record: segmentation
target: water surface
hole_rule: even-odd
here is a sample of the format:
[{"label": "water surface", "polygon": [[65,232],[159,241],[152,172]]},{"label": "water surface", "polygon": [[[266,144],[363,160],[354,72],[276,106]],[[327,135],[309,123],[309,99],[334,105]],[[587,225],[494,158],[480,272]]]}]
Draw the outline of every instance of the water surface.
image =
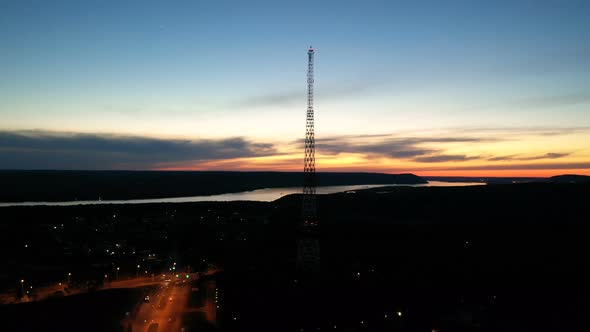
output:
[{"label": "water surface", "polygon": [[[268,188],[242,192],[213,195],[163,198],[120,200],[89,200],[53,202],[16,202],[0,203],[0,207],[19,206],[66,206],[81,205],[104,204],[136,204],[159,203],[178,203],[195,202],[218,201],[259,201],[268,202],[273,201],[286,195],[303,192],[301,187],[284,187],[280,188]],[[328,194],[342,192],[352,192],[357,190],[389,186],[410,186],[414,187],[435,186],[460,186],[485,185],[485,183],[475,182],[453,182],[431,181],[429,183],[412,185],[388,184],[352,185],[328,186],[317,187],[317,194]]]}]

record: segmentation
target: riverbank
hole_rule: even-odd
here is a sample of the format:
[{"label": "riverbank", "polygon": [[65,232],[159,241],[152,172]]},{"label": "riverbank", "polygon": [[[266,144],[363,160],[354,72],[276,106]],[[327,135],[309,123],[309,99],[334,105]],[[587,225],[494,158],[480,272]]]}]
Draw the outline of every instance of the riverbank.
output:
[{"label": "riverbank", "polygon": [[[249,191],[266,188],[299,187],[303,182],[303,173],[293,172],[231,172],[209,171],[16,171],[0,170],[0,190],[0,202],[44,201],[48,202],[65,201],[145,199],[168,197],[206,196]],[[341,173],[319,172],[317,176],[317,185],[324,186],[387,184],[427,184],[426,180],[412,174],[352,173]]]}]

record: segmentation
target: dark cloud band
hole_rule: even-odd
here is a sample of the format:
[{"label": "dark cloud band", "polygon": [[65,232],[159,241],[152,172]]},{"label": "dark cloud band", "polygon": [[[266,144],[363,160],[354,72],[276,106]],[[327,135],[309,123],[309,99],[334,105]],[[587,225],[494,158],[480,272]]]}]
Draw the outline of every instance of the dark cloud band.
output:
[{"label": "dark cloud band", "polygon": [[[479,156],[454,155],[445,155],[442,147],[433,148],[432,145],[448,143],[473,143],[494,142],[500,140],[492,138],[464,137],[427,137],[423,138],[413,137],[396,137],[380,135],[376,136],[379,139],[375,142],[365,142],[366,136],[361,135],[356,137],[352,136],[335,137],[319,139],[317,145],[318,150],[325,154],[354,153],[360,153],[369,156],[378,156],[399,159],[409,160],[426,163],[430,163],[450,161],[463,161],[475,159],[479,159]],[[424,147],[425,143],[429,147]]]},{"label": "dark cloud band", "polygon": [[94,134],[79,134],[36,131],[0,131],[0,168],[5,169],[150,169],[162,165],[193,161],[218,160],[236,158],[274,155],[278,153],[272,144],[253,143],[243,138],[231,138],[216,140],[195,140],[163,139],[133,136],[125,136]]}]

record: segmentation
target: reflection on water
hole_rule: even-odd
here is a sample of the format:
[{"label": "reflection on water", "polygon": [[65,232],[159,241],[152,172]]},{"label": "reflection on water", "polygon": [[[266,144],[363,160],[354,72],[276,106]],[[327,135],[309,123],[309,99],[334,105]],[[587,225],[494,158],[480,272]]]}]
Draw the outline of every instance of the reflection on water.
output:
[{"label": "reflection on water", "polygon": [[[39,205],[56,206],[86,205],[97,204],[134,204],[157,203],[178,203],[193,202],[216,201],[263,201],[267,202],[275,200],[287,195],[302,192],[302,187],[285,187],[281,188],[269,188],[243,192],[204,196],[177,197],[171,198],[140,199],[124,200],[97,200],[79,201],[57,202],[30,202],[8,203],[0,203],[0,207],[17,206],[35,206]],[[486,183],[472,182],[451,182],[431,181],[427,184],[409,185],[381,184],[363,185],[328,186],[318,187],[317,194],[327,194],[388,186],[410,186],[414,187],[433,186],[459,186],[482,185]]]}]

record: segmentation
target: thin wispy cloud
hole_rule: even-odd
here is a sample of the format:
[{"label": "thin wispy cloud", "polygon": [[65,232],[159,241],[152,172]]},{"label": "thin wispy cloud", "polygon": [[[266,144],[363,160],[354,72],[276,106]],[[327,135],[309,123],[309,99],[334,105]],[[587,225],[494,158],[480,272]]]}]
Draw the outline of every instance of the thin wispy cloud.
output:
[{"label": "thin wispy cloud", "polygon": [[590,103],[590,91],[577,91],[566,94],[556,95],[543,96],[525,99],[513,102],[514,105],[520,108],[535,108],[533,109],[550,108],[564,106],[568,106],[572,105]]},{"label": "thin wispy cloud", "polygon": [[590,91],[584,90],[577,91],[573,91],[568,93],[551,95],[541,95],[518,99],[508,100],[501,102],[491,104],[475,106],[467,109],[472,110],[500,109],[507,108],[520,110],[537,109],[542,109],[573,106],[574,105],[590,103]]},{"label": "thin wispy cloud", "polygon": [[[305,101],[307,96],[307,92],[304,85],[301,89],[282,91],[271,91],[264,94],[256,95],[234,101],[228,104],[228,108],[237,109],[263,107],[284,107],[294,105],[302,105]],[[349,86],[327,87],[323,88],[317,97],[326,100],[347,98],[361,95],[383,83],[382,81],[364,81]]]},{"label": "thin wispy cloud", "polygon": [[413,161],[414,161],[422,163],[430,163],[451,162],[459,162],[477,159],[481,158],[478,156],[456,155],[433,155],[435,156],[430,156],[420,157],[414,158]]},{"label": "thin wispy cloud", "polygon": [[[463,171],[480,170],[484,171],[493,170],[566,170],[564,169],[577,170],[590,169],[590,162],[577,162],[573,163],[562,162],[558,163],[535,163],[531,164],[527,163],[520,163],[485,165],[461,166],[444,167],[445,170],[454,171]],[[424,168],[422,170],[428,170],[430,169]],[[436,170],[433,168],[429,170]]]},{"label": "thin wispy cloud", "polygon": [[230,103],[229,107],[234,109],[264,107],[289,106],[289,105],[298,103],[299,105],[304,100],[306,94],[305,90],[296,90],[298,91],[281,92],[271,93],[263,95],[259,95],[250,97]]},{"label": "thin wispy cloud", "polygon": [[509,156],[498,156],[486,159],[489,161],[527,161],[547,159],[556,159],[566,157],[572,154],[568,153],[556,153],[547,153],[543,155],[531,156],[507,155]]},{"label": "thin wispy cloud", "polygon": [[524,126],[520,127],[454,127],[446,129],[447,131],[459,134],[494,134],[502,137],[506,139],[512,136],[534,135],[547,136],[555,136],[582,133],[590,133],[590,127],[586,126],[566,127],[529,127]]}]

